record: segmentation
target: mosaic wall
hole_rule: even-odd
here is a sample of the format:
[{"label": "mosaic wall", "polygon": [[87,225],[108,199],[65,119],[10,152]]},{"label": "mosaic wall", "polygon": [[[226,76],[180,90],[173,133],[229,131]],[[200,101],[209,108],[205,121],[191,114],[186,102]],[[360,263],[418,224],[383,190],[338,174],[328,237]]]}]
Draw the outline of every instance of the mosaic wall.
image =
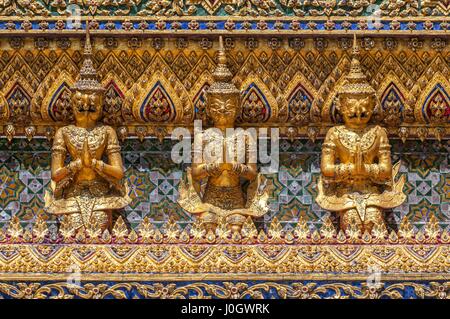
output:
[{"label": "mosaic wall", "polygon": [[[135,139],[128,139],[123,144],[123,155],[133,201],[124,212],[131,226],[135,227],[147,215],[156,223],[161,224],[171,216],[183,226],[188,225],[192,220],[190,216],[181,210],[176,203],[178,185],[183,174],[184,166],[171,162],[170,153],[172,141],[166,140],[161,143],[155,139],[146,139],[142,143]],[[428,219],[430,214],[434,214],[444,228],[450,224],[450,140],[421,143],[409,140],[404,144],[398,140],[392,140],[392,154],[395,161],[402,160],[401,172],[407,176],[405,188],[408,198],[404,204],[388,214],[389,225],[395,228],[400,218],[407,215],[415,226],[420,228]],[[31,143],[24,139],[16,139],[9,145],[5,139],[0,139],[0,223],[3,227],[13,215],[18,215],[24,226],[29,226],[39,213],[43,213],[43,197],[50,180],[50,145],[46,139],[34,139]],[[280,148],[280,173],[267,176],[272,184],[271,212],[262,220],[257,221],[257,226],[265,227],[275,215],[289,228],[301,215],[308,220],[311,226],[320,226],[323,219],[328,213],[319,209],[314,200],[319,170],[321,141],[314,143],[307,140],[281,141]],[[47,216],[49,224],[56,228],[56,221]]]}]

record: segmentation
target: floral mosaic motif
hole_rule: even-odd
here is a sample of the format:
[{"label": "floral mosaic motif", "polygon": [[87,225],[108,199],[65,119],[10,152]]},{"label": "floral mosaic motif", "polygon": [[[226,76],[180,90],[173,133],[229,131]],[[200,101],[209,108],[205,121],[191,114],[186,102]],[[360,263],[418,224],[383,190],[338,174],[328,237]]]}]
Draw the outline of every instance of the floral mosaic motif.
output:
[{"label": "floral mosaic motif", "polygon": [[388,125],[394,126],[400,124],[403,119],[402,113],[404,109],[404,98],[401,92],[394,83],[390,83],[383,93],[381,97],[381,105],[383,110],[384,122]]},{"label": "floral mosaic motif", "polygon": [[422,110],[424,117],[427,122],[436,121],[436,122],[449,123],[450,121],[450,96],[445,90],[441,84],[437,84],[432,90],[426,99],[425,103]]},{"label": "floral mosaic motif", "polygon": [[122,115],[122,108],[124,100],[124,95],[113,80],[106,87],[104,106],[103,113],[103,120],[105,124],[110,125],[119,125],[124,122]]},{"label": "floral mosaic motif", "polygon": [[252,83],[242,92],[242,112],[240,117],[238,121],[251,123],[260,122],[258,123],[265,122],[270,118],[271,114],[271,109],[269,104],[265,96],[258,86],[254,83]]},{"label": "floral mosaic motif", "polygon": [[129,183],[129,196],[132,198],[132,202],[129,204],[129,208],[133,210],[139,209],[143,211],[150,211],[149,202],[149,194],[155,189],[155,185],[149,181],[148,175],[145,171],[141,171],[133,168],[131,168],[126,171],[126,175]]},{"label": "floral mosaic motif", "polygon": [[306,123],[311,120],[309,116],[313,98],[303,86],[300,83],[292,92],[288,99],[289,115],[289,121],[295,123]]},{"label": "floral mosaic motif", "polygon": [[142,105],[140,113],[142,119],[147,122],[168,122],[175,118],[175,107],[171,98],[165,89],[160,81],[157,81],[145,99]]},{"label": "floral mosaic motif", "polygon": [[62,121],[66,121],[71,122],[74,120],[73,115],[71,103],[71,96],[72,94],[69,86],[67,83],[63,82],[55,92],[50,101],[48,108],[48,113],[51,119],[57,122]]},{"label": "floral mosaic motif", "polygon": [[10,120],[17,123],[30,123],[30,117],[31,99],[29,95],[18,82],[10,91],[6,96],[6,98],[10,112]]}]

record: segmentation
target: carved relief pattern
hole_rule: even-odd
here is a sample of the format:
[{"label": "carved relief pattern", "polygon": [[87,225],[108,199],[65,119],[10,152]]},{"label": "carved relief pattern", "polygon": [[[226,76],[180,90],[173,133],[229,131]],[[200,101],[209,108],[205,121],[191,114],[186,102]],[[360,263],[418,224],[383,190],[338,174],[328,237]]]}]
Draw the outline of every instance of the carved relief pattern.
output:
[{"label": "carved relief pattern", "polygon": [[[246,50],[244,41],[236,41],[229,55],[230,65],[236,83],[243,91],[241,122],[248,122],[258,125],[266,122],[277,123],[281,126],[281,135],[287,135],[287,126],[297,126],[301,122],[320,127],[325,122],[339,122],[333,102],[335,91],[348,67],[348,51],[335,48],[339,41],[329,43],[328,49],[317,51],[311,47],[315,42],[305,39],[305,50],[295,52],[286,43],[271,52],[262,46],[254,51]],[[194,117],[201,118],[203,108],[202,87],[215,64],[214,49],[199,52],[192,48],[189,54],[177,48],[175,41],[167,40],[165,49],[157,50],[148,43],[137,50],[128,52],[99,46],[95,56],[100,76],[106,78],[103,84],[108,91],[103,119],[113,125],[130,125],[129,134],[136,134],[132,126],[140,122],[161,123],[180,122],[188,126]],[[374,86],[386,88],[378,93],[386,118],[381,124],[388,125],[388,130],[391,135],[400,137],[398,126],[430,123],[437,126],[444,126],[439,138],[444,138],[448,133],[448,111],[437,110],[448,105],[450,85],[446,79],[450,75],[447,52],[423,48],[413,51],[408,46],[407,41],[398,40],[401,51],[380,50],[383,40],[377,39],[377,46],[362,53],[362,66]],[[52,118],[41,117],[54,111],[53,120],[59,120],[67,101],[67,91],[62,89],[63,83],[70,84],[74,79],[80,59],[79,51],[70,48],[65,51],[41,50],[39,57],[30,55],[31,48],[27,47],[10,52],[1,73],[2,92],[8,102],[9,122],[16,126],[16,135],[25,134],[22,125],[30,122],[29,110],[30,92],[34,92],[31,121],[41,123],[37,127],[37,135],[45,135],[45,125],[51,125]],[[37,74],[32,70],[36,60],[50,60],[50,67],[41,68]],[[443,78],[432,87],[426,86],[435,72]],[[406,138],[414,138],[419,136],[417,129],[410,128]],[[427,128],[427,138],[437,138],[433,128]],[[298,126],[295,134],[307,136],[303,126]],[[52,86],[59,74],[66,74],[56,86]],[[324,130],[319,130],[319,137],[324,135]],[[153,75],[155,69],[163,71]],[[102,43],[101,39],[95,39],[97,44]],[[120,87],[112,84],[121,82]],[[432,96],[431,92],[439,92]]]},{"label": "carved relief pattern", "polygon": [[426,299],[430,298],[443,299],[448,299],[450,282],[446,281],[420,282],[406,281],[400,283],[395,281],[382,283],[376,287],[369,287],[365,281],[315,283],[306,281],[270,281],[248,282],[244,281],[232,282],[227,281],[187,282],[172,282],[168,281],[155,283],[149,282],[114,282],[102,283],[90,282],[74,287],[66,283],[55,282],[51,283],[23,282],[0,283],[0,295],[5,298],[10,297],[18,299],[43,299],[47,298],[60,299],[86,299],[93,298],[97,299],[110,298],[118,299],[131,298],[140,299],[144,298],[173,299],[188,298],[203,299],[232,299],[247,298],[258,299],[262,298],[301,299],[331,298],[338,299],[392,299],[411,298]]},{"label": "carved relief pattern", "polygon": [[[174,218],[182,227],[192,223],[192,218],[177,205],[178,192],[177,188],[182,178],[183,165],[173,163],[170,158],[172,143],[166,140],[163,144],[154,139],[146,139],[142,143],[134,138],[121,143],[127,180],[130,187],[130,195],[134,202],[124,210],[131,227],[135,229],[145,216],[151,218],[157,225],[161,225],[170,218]],[[438,141],[429,141],[423,144],[408,140],[405,144],[396,139],[392,143],[393,162],[402,161],[400,174],[405,175],[407,180],[404,190],[408,197],[404,204],[388,214],[388,227],[395,227],[403,217],[407,216],[414,228],[421,228],[430,216],[434,214],[442,228],[450,225],[450,217],[448,208],[450,181],[448,174],[449,153],[448,144],[440,145]],[[312,143],[304,139],[291,141],[283,139],[280,143],[280,168],[277,174],[267,175],[268,183],[272,185],[269,215],[263,220],[257,222],[260,227],[266,227],[275,216],[287,227],[300,217],[305,218],[311,226],[319,227],[329,213],[319,208],[314,202],[317,191],[316,187],[320,155],[320,142]],[[0,198],[0,227],[15,215],[20,217],[24,225],[29,225],[43,210],[44,191],[50,180],[49,143],[44,139],[35,139],[31,144],[25,139],[15,139],[10,146],[4,139],[0,144],[0,168],[5,168],[0,175],[2,181],[8,180],[5,190],[8,196]],[[49,227],[56,228],[56,221],[50,217],[48,223]],[[424,159],[423,154],[428,154]]]},{"label": "carved relief pattern", "polygon": [[205,93],[208,89],[211,86],[207,83],[202,87],[197,94],[194,99],[195,115],[195,119],[199,119],[204,121],[204,122],[208,120],[207,114],[206,111],[206,97]]},{"label": "carved relief pattern", "polygon": [[[450,298],[450,284],[447,279],[450,257],[450,179],[449,174],[450,98],[450,56],[448,49],[450,2],[429,0],[319,1],[254,0],[100,1],[94,7],[82,9],[83,15],[96,13],[91,25],[95,49],[93,60],[106,93],[102,121],[117,128],[132,202],[123,212],[127,220],[114,215],[114,227],[101,234],[82,229],[77,232],[64,227],[65,220],[44,214],[44,191],[50,184],[50,142],[56,129],[72,121],[69,90],[79,71],[81,59],[79,35],[85,31],[71,28],[66,19],[70,6],[82,1],[64,0],[10,1],[0,1],[1,32],[13,34],[3,39],[0,60],[0,130],[5,139],[0,139],[0,282],[0,298],[357,298]],[[176,125],[191,128],[194,119],[206,120],[205,95],[217,62],[216,50],[217,40],[212,30],[232,35],[224,40],[234,84],[242,91],[240,125],[277,126],[286,139],[280,139],[280,170],[266,178],[272,187],[269,212],[263,219],[245,223],[241,233],[226,232],[222,221],[215,233],[202,231],[199,224],[176,204],[183,167],[170,161],[171,142],[165,138]],[[392,142],[392,161],[401,160],[400,175],[405,176],[407,201],[387,214],[387,228],[365,234],[351,229],[345,232],[337,230],[338,220],[314,203],[319,173],[320,145],[328,127],[341,120],[334,99],[349,65],[349,29],[366,34],[360,40],[362,69],[377,92],[384,115],[379,124],[386,126]],[[56,278],[76,263],[82,272],[96,272],[76,288]],[[368,266],[374,264],[382,270],[383,281],[375,287],[368,287],[365,276]],[[384,19],[368,24],[367,17],[374,15],[374,5]],[[305,31],[337,36],[295,37]],[[43,275],[41,281],[32,277],[37,274]],[[179,29],[178,37],[170,37]],[[134,135],[140,139],[125,139]]]}]

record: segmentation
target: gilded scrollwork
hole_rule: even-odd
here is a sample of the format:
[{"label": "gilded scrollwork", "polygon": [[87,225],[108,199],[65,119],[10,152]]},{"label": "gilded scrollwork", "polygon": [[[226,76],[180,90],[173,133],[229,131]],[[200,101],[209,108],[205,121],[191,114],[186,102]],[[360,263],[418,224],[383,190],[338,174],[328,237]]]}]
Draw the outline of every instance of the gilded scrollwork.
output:
[{"label": "gilded scrollwork", "polygon": [[[423,230],[414,231],[406,218],[401,222],[399,232],[363,234],[336,232],[332,223],[325,223],[319,232],[310,230],[301,219],[294,230],[283,229],[275,219],[267,231],[258,232],[249,218],[239,234],[226,231],[225,222],[217,227],[216,232],[206,232],[197,225],[182,231],[176,223],[169,222],[161,231],[146,218],[136,230],[129,231],[120,217],[111,231],[95,231],[91,229],[74,229],[67,219],[63,220],[57,236],[49,236],[49,230],[41,215],[31,230],[22,228],[17,217],[12,219],[6,231],[0,230],[0,271],[2,275],[0,295],[17,298],[128,298],[130,293],[141,298],[265,298],[271,297],[284,298],[404,298],[407,290],[409,298],[414,291],[414,298],[449,298],[449,286],[446,280],[450,259],[450,235],[446,229],[442,229],[432,217]],[[80,271],[82,284],[78,285],[67,280],[74,267]],[[382,279],[379,283],[369,284],[370,269],[377,269]],[[235,280],[230,283],[228,279],[232,273]],[[21,274],[21,280],[17,282],[17,274]],[[185,282],[179,280],[187,275]],[[418,281],[416,275],[422,273]]]},{"label": "gilded scrollwork", "polygon": [[44,283],[35,282],[19,283],[0,283],[0,292],[2,296],[18,299],[43,299],[47,298],[58,299],[101,299],[108,298],[121,299],[130,298],[131,293],[134,298],[159,299],[187,299],[191,298],[200,299],[241,299],[245,298],[258,299],[273,297],[284,299],[318,299],[322,298],[343,299],[402,299],[407,295],[422,299],[428,298],[449,299],[450,283],[445,281],[435,281],[428,283],[410,281],[399,283],[394,282],[384,283],[376,287],[368,287],[365,282],[334,282],[328,283],[286,282],[264,281],[256,283],[222,281],[210,283],[200,282],[166,283],[127,282],[121,283],[100,283],[92,282],[75,285],[64,282]]}]

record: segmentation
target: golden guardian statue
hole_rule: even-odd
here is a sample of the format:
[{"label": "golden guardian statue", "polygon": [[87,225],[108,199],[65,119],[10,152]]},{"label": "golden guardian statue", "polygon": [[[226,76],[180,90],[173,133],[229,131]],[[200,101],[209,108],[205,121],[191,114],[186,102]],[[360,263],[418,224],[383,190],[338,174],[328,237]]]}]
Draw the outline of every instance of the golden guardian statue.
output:
[{"label": "golden guardian statue", "polygon": [[238,232],[248,216],[255,217],[260,217],[268,212],[268,190],[263,176],[258,173],[256,157],[256,136],[241,129],[234,129],[235,121],[240,112],[240,92],[231,81],[232,75],[227,66],[227,60],[221,37],[218,61],[218,65],[213,74],[214,81],[206,93],[207,101],[207,114],[214,124],[213,128],[201,132],[195,137],[194,146],[194,163],[187,171],[187,181],[182,181],[179,188],[180,196],[178,202],[183,209],[192,214],[196,214],[200,218],[207,229],[215,229],[219,218],[224,218],[229,229]]},{"label": "golden guardian statue", "polygon": [[406,199],[403,188],[405,182],[404,175],[396,181],[396,176],[399,170],[400,162],[392,166],[389,140],[385,129],[377,125],[368,125],[377,104],[376,91],[371,87],[361,69],[355,35],[351,68],[345,82],[338,91],[337,107],[343,117],[344,125],[332,127],[327,134],[322,148],[321,167],[321,174],[318,184],[318,195],[315,201],[324,209],[339,213],[341,229],[346,230],[349,224],[354,224],[361,230],[370,232],[374,226],[384,224],[383,209],[389,209],[401,205]]},{"label": "golden guardian statue", "polygon": [[[123,179],[124,172],[118,139],[115,130],[111,127],[97,122],[101,119],[104,97],[104,89],[97,80],[97,73],[93,65],[92,56],[92,49],[87,25],[86,41],[84,51],[84,59],[79,79],[72,89],[72,108],[75,120],[75,125],[64,126],[56,132],[52,149],[51,178],[52,176],[51,191],[46,193],[46,210],[49,214],[60,215],[67,215],[70,227],[77,229],[84,227],[104,230],[111,227],[112,217],[112,210],[122,209],[130,203],[127,186]],[[67,153],[71,161],[66,164]]]}]

